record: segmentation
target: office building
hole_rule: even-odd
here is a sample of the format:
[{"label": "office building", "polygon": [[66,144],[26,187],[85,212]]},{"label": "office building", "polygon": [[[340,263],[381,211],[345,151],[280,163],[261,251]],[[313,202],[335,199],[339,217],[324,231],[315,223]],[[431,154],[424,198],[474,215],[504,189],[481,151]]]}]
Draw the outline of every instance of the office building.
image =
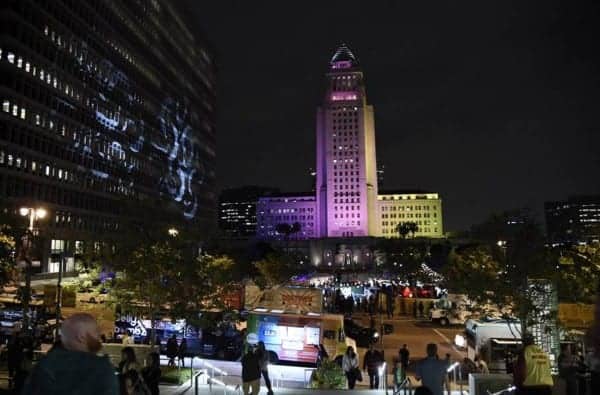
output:
[{"label": "office building", "polygon": [[548,240],[552,243],[562,244],[565,243],[584,243],[597,240],[600,240],[600,196],[573,196],[564,201],[557,201],[547,202],[544,204],[547,233]]},{"label": "office building", "polygon": [[51,262],[49,252],[73,255],[83,245],[121,237],[124,223],[134,219],[148,225],[146,229],[164,226],[209,228],[216,217],[215,170],[216,145],[215,132],[215,65],[212,51],[204,38],[192,32],[170,2],[159,0],[143,1],[6,0],[0,7],[0,198],[11,207],[45,207],[51,215],[38,223],[43,246],[42,271],[57,271],[56,262]]},{"label": "office building", "polygon": [[442,210],[441,201],[437,193],[430,193],[418,191],[389,191],[378,195],[380,221],[380,236],[385,237],[402,237],[398,231],[398,225],[407,222],[414,222],[417,226],[417,230],[412,234],[407,235],[406,237],[416,237],[439,238],[443,236]]},{"label": "office building", "polygon": [[260,197],[279,193],[278,189],[255,186],[244,186],[246,187],[227,189],[222,191],[219,197],[218,213],[219,217],[219,228],[227,238],[250,238],[256,236],[257,216],[257,203]]}]

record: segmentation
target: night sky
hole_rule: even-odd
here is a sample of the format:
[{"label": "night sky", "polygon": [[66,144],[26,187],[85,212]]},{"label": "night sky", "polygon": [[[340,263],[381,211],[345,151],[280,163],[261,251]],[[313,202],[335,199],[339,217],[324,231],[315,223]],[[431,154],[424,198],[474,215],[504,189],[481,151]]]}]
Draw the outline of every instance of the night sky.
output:
[{"label": "night sky", "polygon": [[310,191],[309,169],[315,162],[315,113],[324,93],[324,74],[337,44],[346,42],[358,58],[365,74],[368,101],[375,107],[378,162],[385,165],[384,189],[424,189],[439,192],[443,199],[445,230],[465,229],[496,211],[527,206],[541,213],[544,200],[565,199],[569,194],[600,194],[600,54],[598,48],[600,33],[600,5],[570,1],[509,2],[505,1],[238,1],[224,0],[205,2],[188,0],[186,13],[192,22],[206,32],[218,52],[219,76],[218,99],[218,180],[221,188],[255,184],[279,187],[286,191]]}]

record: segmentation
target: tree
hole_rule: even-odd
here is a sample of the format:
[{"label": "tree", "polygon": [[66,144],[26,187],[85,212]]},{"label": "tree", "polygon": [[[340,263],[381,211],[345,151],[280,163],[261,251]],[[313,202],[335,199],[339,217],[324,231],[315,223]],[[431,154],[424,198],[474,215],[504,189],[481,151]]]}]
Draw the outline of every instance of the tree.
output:
[{"label": "tree", "polygon": [[298,266],[291,256],[287,254],[270,253],[264,258],[254,263],[260,275],[256,280],[256,283],[262,288],[267,287],[271,287],[284,284],[289,281],[291,277],[299,273]]},{"label": "tree", "polygon": [[408,229],[414,239],[416,233],[418,232],[419,228],[416,222],[406,222]]},{"label": "tree", "polygon": [[18,274],[15,266],[15,247],[16,245],[14,236],[12,234],[10,226],[3,223],[0,226],[0,287],[14,280]]},{"label": "tree", "polygon": [[516,216],[510,212],[501,215],[494,215],[486,222],[474,228],[472,235],[480,239],[475,243],[456,249],[451,253],[449,263],[444,270],[447,285],[453,292],[465,294],[480,306],[491,306],[511,316],[515,316],[520,321],[522,330],[526,330],[531,323],[531,317],[539,316],[534,297],[544,290],[532,285],[531,279],[552,279],[554,275],[551,252],[545,248],[543,236],[536,222],[527,215]]},{"label": "tree", "polygon": [[301,232],[301,225],[299,222],[295,222],[292,224],[284,223],[280,223],[276,225],[276,232],[283,235],[285,240],[286,248],[286,252],[289,252],[289,240],[291,235]]},{"label": "tree", "polygon": [[122,311],[129,311],[149,317],[152,324],[151,343],[155,338],[154,321],[166,312],[173,318],[184,318],[193,323],[201,310],[219,307],[220,296],[226,289],[226,285],[230,283],[230,273],[234,262],[226,256],[217,257],[205,255],[195,256],[191,252],[188,242],[173,239],[141,244],[130,253],[125,263],[117,266],[119,274],[111,291],[112,302],[120,306]]},{"label": "tree", "polygon": [[600,281],[600,243],[596,242],[585,245],[577,245],[566,248],[559,248],[554,250],[555,260],[558,264],[555,273],[555,279],[561,301],[573,303],[593,303],[596,298],[597,288]]},{"label": "tree", "polygon": [[402,223],[398,223],[396,227],[396,232],[399,234],[400,238],[405,239],[406,237],[410,232],[410,230],[406,222],[400,222]]},{"label": "tree", "polygon": [[410,233],[413,238],[415,237],[415,233],[419,230],[418,226],[416,222],[399,222],[396,227],[396,231],[402,239],[405,239]]}]

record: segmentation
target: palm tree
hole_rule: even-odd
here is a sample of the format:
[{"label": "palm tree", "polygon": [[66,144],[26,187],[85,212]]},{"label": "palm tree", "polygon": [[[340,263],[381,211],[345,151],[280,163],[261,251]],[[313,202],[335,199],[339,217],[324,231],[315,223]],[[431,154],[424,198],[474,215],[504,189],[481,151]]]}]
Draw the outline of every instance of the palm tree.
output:
[{"label": "palm tree", "polygon": [[408,223],[402,222],[400,223],[398,223],[395,230],[397,230],[396,231],[402,239],[405,239],[406,237],[410,232],[410,230],[408,226]]},{"label": "palm tree", "polygon": [[289,239],[292,234],[300,233],[301,229],[301,223],[297,222],[292,223],[294,224],[282,223],[277,224],[275,228],[276,232],[284,236],[286,247],[286,252],[288,252],[289,246]]},{"label": "palm tree", "polygon": [[415,236],[415,233],[419,231],[419,228],[416,222],[407,222],[406,224],[408,228],[408,229],[414,239]]}]

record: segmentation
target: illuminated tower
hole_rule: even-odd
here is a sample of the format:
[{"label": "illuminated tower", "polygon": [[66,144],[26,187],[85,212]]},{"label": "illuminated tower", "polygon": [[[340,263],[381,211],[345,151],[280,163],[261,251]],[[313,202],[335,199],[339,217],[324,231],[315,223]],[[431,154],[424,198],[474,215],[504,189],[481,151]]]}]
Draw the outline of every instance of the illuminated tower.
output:
[{"label": "illuminated tower", "polygon": [[318,237],[354,237],[378,235],[377,177],[374,118],[373,107],[367,104],[363,75],[357,59],[346,45],[342,44],[332,57],[327,75],[327,89],[322,106],[317,108],[317,178],[316,182],[317,204],[316,232]]}]

